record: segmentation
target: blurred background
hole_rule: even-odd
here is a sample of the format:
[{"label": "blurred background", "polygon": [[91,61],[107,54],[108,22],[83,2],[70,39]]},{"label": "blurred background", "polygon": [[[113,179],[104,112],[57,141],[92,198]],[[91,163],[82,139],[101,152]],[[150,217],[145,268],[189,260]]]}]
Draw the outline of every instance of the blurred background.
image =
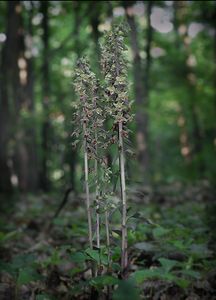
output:
[{"label": "blurred background", "polygon": [[[82,159],[79,151],[71,148],[72,118],[72,102],[77,101],[73,86],[72,76],[77,58],[83,55],[88,55],[93,69],[100,78],[100,41],[104,30],[108,30],[113,19],[127,19],[130,29],[127,39],[129,65],[128,72],[130,87],[130,97],[134,102],[133,106],[135,117],[131,127],[130,148],[135,151],[137,159],[128,159],[128,173],[131,183],[192,182],[203,179],[213,182],[216,178],[216,161],[215,157],[216,143],[216,99],[215,94],[216,72],[216,32],[215,28],[216,10],[216,1],[0,1],[0,193],[49,191],[70,186],[77,192],[81,191]],[[110,153],[113,158],[116,154]]]}]

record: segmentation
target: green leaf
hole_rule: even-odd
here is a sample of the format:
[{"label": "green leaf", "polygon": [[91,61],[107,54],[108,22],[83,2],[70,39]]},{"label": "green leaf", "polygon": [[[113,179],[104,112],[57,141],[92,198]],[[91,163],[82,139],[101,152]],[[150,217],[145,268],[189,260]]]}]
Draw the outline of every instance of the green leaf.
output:
[{"label": "green leaf", "polygon": [[128,214],[127,220],[128,220],[132,218],[136,219],[140,219],[140,215],[141,216],[139,212],[135,212],[134,214],[130,215]]},{"label": "green leaf", "polygon": [[140,250],[143,250],[147,252],[152,252],[155,248],[155,247],[152,243],[146,242],[139,242],[141,243],[137,243],[133,246],[136,248]]},{"label": "green leaf", "polygon": [[157,228],[153,229],[153,234],[154,238],[157,238],[155,239],[162,237],[166,235],[170,232],[170,230],[162,227],[161,226],[159,227],[155,227]]},{"label": "green leaf", "polygon": [[103,288],[105,286],[114,285],[119,283],[119,279],[116,278],[116,277],[108,275],[102,275],[104,276],[99,276],[94,278],[90,280],[90,285],[94,286],[98,288]]},{"label": "green leaf", "polygon": [[120,264],[116,263],[113,263],[112,266],[112,270],[118,272],[122,269],[121,268]]},{"label": "green leaf", "polygon": [[184,245],[183,241],[178,240],[174,240],[173,242],[172,240],[172,243],[178,250],[185,251],[187,247]]},{"label": "green leaf", "polygon": [[129,280],[124,280],[119,283],[118,288],[114,291],[112,300],[138,300],[140,299],[139,294],[139,292],[132,279],[127,279]]},{"label": "green leaf", "polygon": [[43,293],[44,294],[40,294],[36,295],[36,296],[35,300],[53,300],[55,299],[47,294]]},{"label": "green leaf", "polygon": [[210,257],[212,255],[212,251],[210,251],[207,247],[207,245],[203,244],[192,244],[190,247],[190,251],[193,256],[197,258],[203,258]]},{"label": "green leaf", "polygon": [[164,271],[164,268],[161,267],[161,268],[150,269],[146,270],[139,270],[135,272],[131,275],[135,280],[137,284],[141,284],[142,283],[147,279],[159,279],[166,280],[171,282],[175,282],[177,284],[182,287],[184,287],[190,283],[188,280],[181,278],[176,277],[174,274],[167,272]]},{"label": "green leaf", "polygon": [[24,268],[28,266],[32,266],[36,263],[37,259],[36,261],[36,256],[32,254],[27,254],[23,255],[19,255],[15,256],[11,263],[11,267],[16,270],[21,269],[19,268]]},{"label": "green leaf", "polygon": [[70,292],[71,295],[76,295],[77,297],[77,293],[78,293],[82,292],[85,288],[86,287],[87,287],[89,283],[88,281],[84,281],[80,280],[78,284],[75,284],[71,287]]},{"label": "green leaf", "polygon": [[135,213],[130,217],[135,218],[140,218],[140,214],[141,213],[137,212]]},{"label": "green leaf", "polygon": [[177,276],[174,280],[175,283],[180,287],[184,289],[185,289],[190,285],[190,281],[184,278],[177,278]]},{"label": "green leaf", "polygon": [[48,264],[53,265],[59,265],[62,261],[60,257],[60,253],[58,249],[55,249],[52,254],[49,260],[48,259]]},{"label": "green leaf", "polygon": [[42,277],[37,273],[35,269],[31,268],[24,268],[26,269],[21,269],[19,272],[18,278],[17,280],[17,284],[20,285],[26,284],[31,282],[34,281],[40,280]]},{"label": "green leaf", "polygon": [[200,279],[201,278],[201,274],[199,272],[192,270],[183,270],[179,271],[182,272],[180,273],[189,277],[195,278],[196,279]]},{"label": "green leaf", "polygon": [[4,271],[10,274],[15,278],[17,277],[17,270],[12,267],[14,266],[10,263],[8,263],[0,262],[0,270],[3,271]]},{"label": "green leaf", "polygon": [[77,252],[71,255],[71,260],[76,263],[81,263],[85,262],[88,258],[85,253],[78,251],[80,252]]},{"label": "green leaf", "polygon": [[72,268],[69,273],[70,273],[70,276],[73,277],[74,275],[83,271],[83,268]]},{"label": "green leaf", "polygon": [[178,261],[174,260],[172,260],[164,258],[159,258],[161,259],[158,259],[165,271],[166,272],[168,273],[170,271],[178,264]]},{"label": "green leaf", "polygon": [[113,250],[112,257],[113,261],[118,261],[120,259],[121,255],[121,248],[118,246],[116,246]]},{"label": "green leaf", "polygon": [[100,261],[100,255],[98,250],[95,250],[88,248],[85,252],[89,257],[99,263]]},{"label": "green leaf", "polygon": [[115,235],[119,236],[123,235],[122,234],[121,230],[115,229],[111,231],[113,232],[111,233],[115,233],[112,235],[116,236]]},{"label": "green leaf", "polygon": [[132,279],[133,277],[137,283],[140,284],[145,280],[148,279],[156,278],[160,277],[160,273],[159,275],[157,268],[155,269],[139,270],[134,272],[132,275]]},{"label": "green leaf", "polygon": [[0,243],[2,243],[8,240],[14,239],[17,238],[20,233],[16,230],[6,233],[2,232],[0,232]]}]

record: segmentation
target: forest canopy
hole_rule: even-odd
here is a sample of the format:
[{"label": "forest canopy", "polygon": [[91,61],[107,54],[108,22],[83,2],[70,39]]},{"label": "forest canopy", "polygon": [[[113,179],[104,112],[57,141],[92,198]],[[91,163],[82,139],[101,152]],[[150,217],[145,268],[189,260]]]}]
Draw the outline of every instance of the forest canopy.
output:
[{"label": "forest canopy", "polygon": [[215,179],[215,60],[215,30],[214,26],[215,8],[215,1],[149,1],[145,2],[139,1],[41,1],[17,1],[9,2],[1,1],[0,40],[1,62],[1,112],[0,122],[1,138],[0,169],[2,173],[0,189],[5,192],[14,189],[25,191],[49,190],[53,187],[61,187],[66,184],[72,184],[74,189],[80,190],[81,166],[79,153],[71,150],[72,114],[72,104],[76,99],[72,77],[77,59],[83,55],[88,55],[94,72],[100,76],[100,45],[102,33],[109,28],[113,19],[126,19],[130,28],[127,39],[129,67],[128,74],[130,85],[130,99],[134,101],[133,108],[135,117],[131,127],[131,149],[139,160],[129,162],[128,172],[134,168],[139,171],[131,176],[134,182],[141,181],[168,182],[178,180],[184,181],[202,179]]}]

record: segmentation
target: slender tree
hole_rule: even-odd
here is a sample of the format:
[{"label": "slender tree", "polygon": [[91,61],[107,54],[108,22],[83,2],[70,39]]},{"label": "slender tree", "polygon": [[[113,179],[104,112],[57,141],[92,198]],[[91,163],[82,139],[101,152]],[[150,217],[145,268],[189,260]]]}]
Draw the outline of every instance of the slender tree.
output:
[{"label": "slender tree", "polygon": [[19,1],[7,2],[7,23],[6,30],[7,38],[1,53],[1,75],[0,82],[1,80],[0,91],[1,95],[0,102],[0,157],[0,170],[1,174],[0,187],[1,192],[12,192],[11,180],[10,182],[11,172],[8,163],[8,146],[10,138],[11,130],[10,121],[12,117],[11,115],[12,113],[8,96],[9,88],[8,86],[11,80],[12,68],[13,68],[12,63],[16,60],[15,55],[12,55],[11,51],[16,49],[15,47],[18,40],[19,36],[16,31],[19,26],[20,19],[18,15],[15,10],[16,5],[18,5]]},{"label": "slender tree", "polygon": [[[190,114],[191,124],[192,129],[191,140],[193,145],[192,152],[192,156],[195,162],[199,176],[202,176],[205,169],[205,163],[202,156],[203,152],[203,134],[201,129],[200,122],[197,112],[197,104],[196,97],[197,99],[196,86],[196,75],[193,69],[188,63],[191,52],[190,45],[190,39],[187,32],[187,23],[185,20],[185,14],[187,11],[187,5],[186,1],[182,1],[173,3],[174,7],[174,21],[177,43],[180,46],[184,46],[184,51],[183,60],[180,61],[183,75],[183,83],[186,88],[187,94],[189,97],[187,105],[187,108]],[[180,35],[180,27],[185,28]]]},{"label": "slender tree", "polygon": [[41,186],[43,190],[48,191],[50,183],[49,182],[48,168],[49,146],[49,140],[50,124],[49,117],[50,95],[50,83],[49,60],[49,54],[50,50],[49,43],[50,32],[49,27],[49,16],[48,12],[49,8],[49,1],[41,1],[41,11],[43,15],[42,23],[43,33],[42,39],[43,41],[43,52],[42,75],[43,73],[42,80],[42,97],[43,109],[44,117],[43,115],[42,134],[42,157],[41,176],[40,174],[41,180]]},{"label": "slender tree", "polygon": [[25,48],[24,58],[26,62],[26,70],[27,78],[25,88],[25,98],[24,105],[27,111],[29,119],[29,123],[26,127],[24,122],[23,124],[24,130],[25,140],[28,156],[28,164],[26,167],[28,170],[28,179],[27,177],[28,185],[28,191],[36,191],[39,186],[39,178],[38,157],[36,131],[36,124],[35,99],[34,92],[35,82],[35,78],[34,74],[35,72],[33,54],[33,27],[32,20],[34,16],[34,5],[32,1],[30,4],[28,16],[24,42]]},{"label": "slender tree", "polygon": [[146,39],[145,37],[146,45],[145,50],[146,56],[145,61],[142,60],[140,54],[140,49],[137,24],[134,12],[134,1],[123,1],[123,5],[125,9],[127,19],[130,29],[131,44],[132,48],[133,58],[133,71],[134,79],[135,101],[137,108],[136,113],[136,117],[137,135],[136,133],[138,156],[138,160],[139,160],[142,173],[145,177],[145,180],[148,176],[149,166],[149,156],[148,133],[148,129],[149,119],[148,114],[149,92],[149,76],[151,64],[151,60],[150,51],[152,39],[152,28],[150,22],[150,17],[152,9],[152,1],[145,1],[146,13]]},{"label": "slender tree", "polygon": [[[4,74],[2,85],[1,94],[3,109],[1,112],[5,112],[5,116],[2,116],[1,120],[7,119],[1,127],[4,131],[1,136],[3,144],[3,150],[8,151],[7,147],[9,140],[9,136],[14,139],[15,145],[11,152],[13,153],[13,170],[17,176],[19,188],[23,191],[35,191],[38,186],[37,157],[36,152],[36,146],[34,126],[32,120],[34,120],[34,112],[33,89],[34,85],[33,76],[33,67],[32,60],[31,43],[25,44],[26,39],[30,42],[32,35],[31,19],[32,21],[32,6],[29,15],[29,26],[25,29],[23,22],[23,4],[19,1],[8,2],[8,16],[7,39],[2,54],[2,67]],[[10,190],[10,184],[8,176],[8,167],[3,165],[3,169],[6,177],[8,187]],[[5,159],[4,165],[8,163],[8,157],[4,153]]]}]

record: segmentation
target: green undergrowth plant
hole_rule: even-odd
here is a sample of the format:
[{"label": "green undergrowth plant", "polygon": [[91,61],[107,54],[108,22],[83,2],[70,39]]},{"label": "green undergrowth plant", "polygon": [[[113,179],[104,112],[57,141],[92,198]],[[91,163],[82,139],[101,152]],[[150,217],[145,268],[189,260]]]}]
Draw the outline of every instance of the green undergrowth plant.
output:
[{"label": "green undergrowth plant", "polygon": [[[194,200],[178,204],[165,205],[157,204],[153,201],[146,206],[144,202],[139,202],[139,215],[133,207],[127,211],[128,238],[128,244],[130,252],[130,269],[128,273],[128,278],[121,278],[118,273],[120,269],[119,260],[121,256],[121,247],[119,247],[121,236],[121,231],[117,232],[114,228],[119,225],[120,213],[115,205],[115,195],[111,195],[108,189],[111,176],[106,173],[107,167],[102,168],[99,163],[100,174],[99,178],[105,182],[101,184],[100,190],[106,191],[106,196],[100,193],[100,235],[101,239],[100,252],[95,248],[91,249],[83,246],[83,237],[86,233],[86,215],[82,208],[75,210],[70,214],[61,214],[54,224],[49,239],[44,240],[44,235],[37,236],[37,242],[30,245],[29,241],[35,241],[35,230],[25,228],[25,234],[17,235],[13,233],[17,226],[17,220],[3,231],[0,236],[1,243],[0,275],[3,282],[1,288],[7,287],[10,281],[9,289],[20,299],[27,299],[31,292],[36,299],[90,299],[92,290],[96,290],[99,295],[98,299],[108,298],[108,290],[111,299],[152,299],[156,294],[163,298],[168,297],[172,300],[174,294],[176,299],[185,299],[192,295],[197,294],[200,299],[214,299],[215,291],[215,271],[216,265],[215,254],[209,245],[209,229],[204,219],[205,211],[205,204]],[[108,261],[105,230],[105,210],[108,211],[109,218],[110,236],[111,269],[108,273]],[[103,268],[96,276],[91,276],[89,266],[95,266],[100,264]],[[43,212],[48,210],[46,204],[37,209],[43,223]],[[35,212],[29,205],[28,219],[35,219]],[[135,202],[136,198],[128,191],[128,198]],[[95,235],[92,243],[96,245],[96,235]],[[96,213],[92,218],[96,222]],[[74,219],[71,225],[71,215]],[[91,198],[95,199],[94,193]]]}]

